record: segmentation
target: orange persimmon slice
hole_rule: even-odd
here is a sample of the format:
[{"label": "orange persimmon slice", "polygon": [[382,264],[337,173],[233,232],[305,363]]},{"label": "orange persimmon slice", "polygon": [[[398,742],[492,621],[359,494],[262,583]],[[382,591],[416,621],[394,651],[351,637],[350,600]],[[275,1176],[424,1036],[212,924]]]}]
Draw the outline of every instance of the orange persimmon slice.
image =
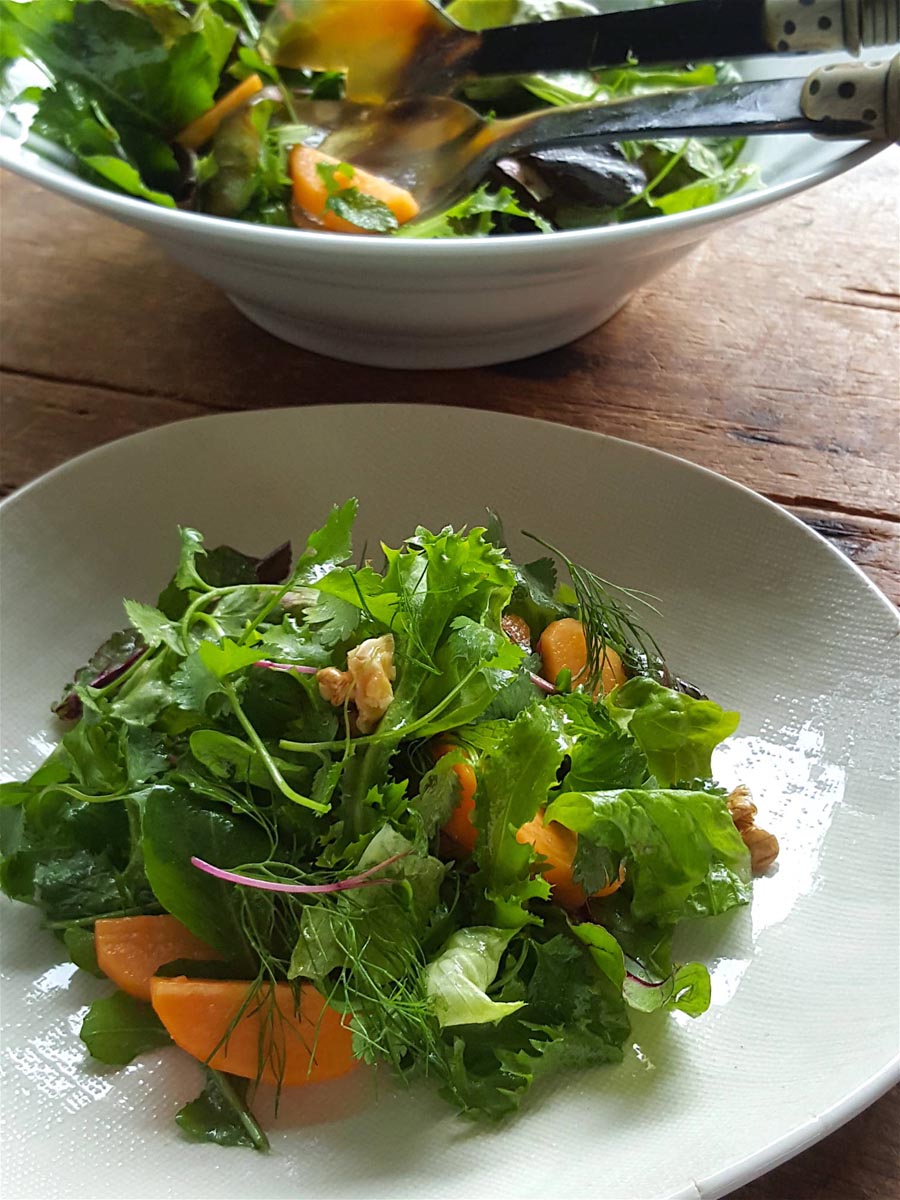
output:
[{"label": "orange persimmon slice", "polygon": [[94,931],[95,951],[99,968],[123,991],[141,1000],[150,1001],[150,982],[157,970],[166,963],[181,959],[208,961],[222,959],[218,952],[196,936],[174,917],[166,915],[98,919]]},{"label": "orange persimmon slice", "polygon": [[299,990],[299,1005],[295,1008],[294,990],[286,982],[257,988],[248,981],[191,979],[183,976],[170,978],[156,977],[151,981],[151,1005],[175,1043],[193,1057],[215,1069],[249,1079],[295,1086],[337,1078],[359,1065],[352,1051],[350,1030],[314,987],[304,983]]},{"label": "orange persimmon slice", "polygon": [[224,119],[242,107],[264,87],[263,82],[259,75],[254,73],[248,76],[218,100],[212,107],[189,124],[174,138],[184,149],[196,150],[212,139]]},{"label": "orange persimmon slice", "polygon": [[[565,618],[551,623],[542,634],[537,648],[542,660],[542,676],[553,684],[562,670],[570,670],[573,688],[583,683],[587,664],[587,644],[582,623],[574,618]],[[606,694],[627,681],[621,658],[615,650],[607,646],[603,657],[600,682],[594,692],[595,697],[601,693]]]},{"label": "orange persimmon slice", "polygon": [[[303,145],[295,145],[290,153],[290,169],[295,203],[302,212],[325,228],[334,231],[360,234],[366,231],[326,207],[330,192],[318,169],[322,165],[338,167],[342,165],[340,160]],[[419,213],[419,205],[411,193],[381,177],[355,167],[347,173],[340,171],[334,173],[333,179],[340,191],[352,188],[385,204],[401,226]]]}]

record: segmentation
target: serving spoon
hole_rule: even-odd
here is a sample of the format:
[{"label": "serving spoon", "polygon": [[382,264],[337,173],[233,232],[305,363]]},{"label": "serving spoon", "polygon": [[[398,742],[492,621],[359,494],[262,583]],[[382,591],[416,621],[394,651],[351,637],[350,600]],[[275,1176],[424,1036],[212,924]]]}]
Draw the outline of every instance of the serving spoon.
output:
[{"label": "serving spoon", "polygon": [[338,102],[308,102],[297,115],[318,129],[316,140],[323,152],[386,177],[414,194],[423,216],[444,209],[478,185],[494,162],[541,146],[674,137],[804,133],[830,138],[894,141],[900,139],[900,53],[891,62],[841,64],[819,68],[808,77],[732,83],[650,95],[612,104],[583,104],[538,111],[503,120],[486,120],[465,104],[447,97],[418,97],[370,107]]},{"label": "serving spoon", "polygon": [[430,0],[279,0],[262,30],[259,48],[263,56],[280,67],[346,71],[346,99],[367,104],[420,94],[445,95],[472,77],[613,66],[637,60],[641,65],[670,64],[788,53],[829,52],[887,45],[900,41],[900,0],[682,0],[678,3],[528,24],[505,26],[474,32],[461,28]]}]

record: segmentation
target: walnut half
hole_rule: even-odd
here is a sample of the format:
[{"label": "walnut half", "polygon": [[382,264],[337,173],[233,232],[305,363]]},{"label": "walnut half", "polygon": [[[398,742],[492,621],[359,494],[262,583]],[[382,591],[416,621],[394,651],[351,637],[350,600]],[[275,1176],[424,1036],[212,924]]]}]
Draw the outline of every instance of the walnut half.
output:
[{"label": "walnut half", "polygon": [[779,845],[776,836],[755,825],[755,818],[758,811],[746,786],[740,785],[731,792],[726,800],[735,825],[750,854],[752,874],[762,874],[775,862],[779,852]]},{"label": "walnut half", "polygon": [[356,705],[359,732],[370,733],[393,701],[392,683],[395,678],[395,669],[393,661],[394,641],[392,633],[376,638],[368,639],[349,651],[347,657],[348,667],[345,672],[333,667],[319,669],[316,676],[321,696],[337,707],[349,699]]}]

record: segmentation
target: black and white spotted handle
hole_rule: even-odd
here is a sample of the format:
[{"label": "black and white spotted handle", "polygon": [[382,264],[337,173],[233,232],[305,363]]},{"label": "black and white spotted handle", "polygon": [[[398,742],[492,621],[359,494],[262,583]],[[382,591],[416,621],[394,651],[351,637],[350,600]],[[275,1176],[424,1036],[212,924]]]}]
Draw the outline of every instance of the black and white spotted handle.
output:
[{"label": "black and white spotted handle", "polygon": [[765,0],[766,38],[771,49],[777,52],[789,53],[830,52],[846,49],[857,55],[861,48],[884,46],[900,42],[900,0]]},{"label": "black and white spotted handle", "polygon": [[872,140],[900,141],[900,53],[888,62],[844,62],[820,68],[808,77],[802,92],[801,106],[806,117],[827,127],[859,123],[863,130],[860,137]]}]

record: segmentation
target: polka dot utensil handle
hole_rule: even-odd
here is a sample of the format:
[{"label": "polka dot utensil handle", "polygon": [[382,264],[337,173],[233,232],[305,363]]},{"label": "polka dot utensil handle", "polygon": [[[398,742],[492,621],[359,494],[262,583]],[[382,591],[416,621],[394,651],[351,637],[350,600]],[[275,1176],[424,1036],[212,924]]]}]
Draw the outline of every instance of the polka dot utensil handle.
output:
[{"label": "polka dot utensil handle", "polygon": [[835,136],[830,130],[858,122],[861,127],[860,137],[872,140],[900,141],[900,53],[888,62],[852,62],[835,64],[821,68],[810,75],[803,88],[801,106],[806,118],[824,125],[822,136]]},{"label": "polka dot utensil handle", "polygon": [[857,55],[861,48],[884,46],[900,42],[900,0],[765,0],[765,26],[766,38],[771,49],[780,53],[832,52],[845,49]]}]

